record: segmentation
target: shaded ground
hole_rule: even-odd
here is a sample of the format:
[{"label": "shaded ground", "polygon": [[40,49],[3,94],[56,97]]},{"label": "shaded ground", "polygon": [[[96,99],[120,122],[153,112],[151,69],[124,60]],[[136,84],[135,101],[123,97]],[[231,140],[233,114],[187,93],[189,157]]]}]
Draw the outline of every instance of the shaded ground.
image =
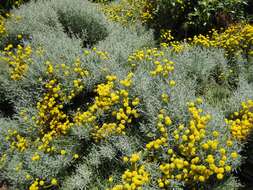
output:
[{"label": "shaded ground", "polygon": [[0,116],[1,114],[5,117],[12,117],[15,112],[14,106],[12,102],[11,104],[11,102],[6,100],[2,101],[0,99]]}]

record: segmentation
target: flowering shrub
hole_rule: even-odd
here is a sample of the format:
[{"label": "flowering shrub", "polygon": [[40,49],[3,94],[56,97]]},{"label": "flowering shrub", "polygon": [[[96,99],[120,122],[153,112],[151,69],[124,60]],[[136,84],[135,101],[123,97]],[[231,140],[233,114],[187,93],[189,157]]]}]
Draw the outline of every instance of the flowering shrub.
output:
[{"label": "flowering shrub", "polygon": [[[203,35],[201,34],[185,40],[185,41],[189,42],[185,45],[195,45],[209,48],[212,47],[219,48],[223,48],[226,52],[226,56],[238,56],[242,55],[247,57],[248,58],[253,55],[253,51],[252,47],[253,47],[252,41],[253,27],[251,24],[235,24],[237,25],[232,25],[223,31],[220,32],[214,29],[210,31],[210,35]],[[165,47],[171,46],[176,52],[181,52],[184,48],[184,44],[180,43],[179,41],[175,41],[173,36],[172,35],[170,30],[163,30],[161,34],[161,45]]]},{"label": "flowering shrub", "polygon": [[231,117],[232,119],[227,120],[227,122],[231,129],[232,133],[233,136],[239,140],[244,140],[247,138],[251,131],[253,119],[252,118],[252,108],[253,104],[252,100],[248,100],[247,102],[243,102],[242,105],[242,109],[238,112],[234,112],[234,113]]},{"label": "flowering shrub", "polygon": [[6,32],[5,31],[4,18],[2,17],[0,17],[0,35],[2,35]]},{"label": "flowering shrub", "polygon": [[[233,146],[233,142],[229,139],[225,139],[226,148],[218,145],[221,143],[219,136],[220,136],[219,132],[215,130],[211,132],[210,136],[205,143],[205,135],[209,136],[208,132],[208,128],[206,125],[210,120],[211,115],[200,115],[203,109],[198,109],[193,102],[189,104],[189,110],[192,118],[189,122],[188,126],[184,126],[184,124],[180,124],[177,129],[173,131],[174,139],[177,143],[173,144],[172,147],[168,146],[167,141],[169,141],[166,126],[173,124],[169,116],[164,115],[164,109],[158,116],[157,127],[162,135],[147,144],[143,154],[147,157],[147,162],[153,162],[157,164],[161,173],[156,180],[158,187],[162,188],[171,186],[173,187],[174,180],[182,181],[190,186],[194,186],[193,183],[202,183],[209,179],[209,177],[215,174],[218,180],[222,180],[224,176],[231,171],[231,165],[233,165],[238,156],[236,150],[233,151],[229,148]],[[126,170],[122,176],[123,184],[114,186],[112,189],[125,189],[132,188],[136,189],[146,183],[152,183],[149,178],[150,174],[144,171],[145,164],[138,166],[137,162],[140,160],[140,155],[136,153],[130,156],[130,158],[124,157],[124,161],[132,163],[132,168],[136,168],[132,171]],[[197,99],[197,104],[201,103],[202,99]],[[227,160],[228,156],[231,160]],[[212,140],[209,139],[212,135]]]},{"label": "flowering shrub", "polygon": [[[13,104],[13,113],[8,117],[4,114],[0,114],[0,181],[5,181],[10,188],[35,190],[46,189],[107,189],[117,190],[134,189],[197,188],[207,189],[231,186],[235,188],[239,186],[232,174],[240,165],[242,144],[252,128],[252,83],[245,77],[243,72],[238,73],[238,85],[233,89],[229,89],[226,82],[215,79],[222,73],[231,73],[224,51],[217,49],[208,49],[204,47],[188,46],[181,51],[175,47],[171,48],[168,44],[160,48],[149,47],[154,44],[152,35],[141,26],[129,29],[106,20],[95,4],[81,0],[72,1],[64,0],[42,2],[31,2],[12,12],[16,17],[5,20],[5,27],[8,35],[4,35],[1,39],[3,47],[1,51],[0,78],[1,95]],[[216,94],[214,89],[217,85],[221,89],[226,88],[230,93],[225,97],[215,99]],[[173,39],[169,34],[165,34],[165,38]],[[208,95],[203,88],[208,90]]]},{"label": "flowering shrub", "polygon": [[14,53],[10,50],[14,47],[12,46],[14,45],[10,44],[5,48],[3,54],[7,57],[3,57],[3,59],[9,63],[11,71],[11,79],[15,80],[19,80],[27,70],[29,62],[30,62],[31,48],[30,46],[24,47],[23,47],[20,45],[17,46],[17,49],[15,53]]},{"label": "flowering shrub", "polygon": [[157,34],[162,30],[167,28],[173,31],[177,39],[182,39],[186,37],[201,33],[205,33],[214,28],[226,27],[231,24],[246,17],[244,10],[248,6],[248,1],[241,0],[237,1],[231,0],[222,2],[217,0],[213,1],[203,0],[199,1],[179,0],[174,0],[170,1],[164,0],[153,1],[139,0],[123,0],[105,5],[103,9],[106,14],[111,20],[119,22],[125,25],[133,24],[140,21],[144,24],[146,24],[155,30]]},{"label": "flowering shrub", "polygon": [[146,23],[153,19],[153,17],[155,10],[154,2],[153,1],[143,0],[124,0],[117,3],[109,4],[104,6],[103,9],[106,15],[113,21],[119,22],[124,25],[129,25],[129,23],[135,23],[139,21],[143,22],[141,23]]},{"label": "flowering shrub", "polygon": [[253,51],[252,47],[253,47],[252,41],[253,33],[253,26],[249,24],[236,24],[238,25],[233,25],[227,28],[224,32],[218,33],[218,32],[214,30],[211,35],[212,36],[202,36],[204,35],[195,36],[192,43],[198,45],[202,45],[208,47],[212,46],[213,47],[217,47],[224,48],[227,52],[227,54],[243,54],[247,56],[251,56],[253,55]]}]

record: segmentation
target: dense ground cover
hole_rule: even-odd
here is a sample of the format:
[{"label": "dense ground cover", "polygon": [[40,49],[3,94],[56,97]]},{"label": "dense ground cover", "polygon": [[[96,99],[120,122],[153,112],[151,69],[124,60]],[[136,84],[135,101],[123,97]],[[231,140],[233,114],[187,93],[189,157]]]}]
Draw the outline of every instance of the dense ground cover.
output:
[{"label": "dense ground cover", "polygon": [[[0,141],[0,182],[7,185],[9,189],[27,189],[31,190],[48,189],[91,189],[126,190],[143,189],[148,190],[165,189],[239,189],[241,184],[236,175],[250,150],[245,149],[253,124],[253,26],[249,23],[250,17],[246,1],[197,1],[169,1],[123,0],[118,2],[77,0],[55,0],[53,1],[32,1],[18,6],[0,18]],[[216,19],[221,13],[225,14],[226,20],[220,24]]]}]

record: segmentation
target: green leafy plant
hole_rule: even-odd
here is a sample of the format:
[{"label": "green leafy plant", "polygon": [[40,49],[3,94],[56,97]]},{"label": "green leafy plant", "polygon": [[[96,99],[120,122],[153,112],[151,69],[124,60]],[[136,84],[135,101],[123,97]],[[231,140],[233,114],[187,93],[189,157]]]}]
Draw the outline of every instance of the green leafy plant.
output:
[{"label": "green leafy plant", "polygon": [[247,6],[247,1],[241,0],[237,1],[237,0],[222,1],[214,0],[215,1],[205,0],[198,1],[184,0],[180,1],[178,0],[172,1],[160,0],[157,5],[158,9],[155,19],[154,23],[158,23],[158,25],[154,25],[154,28],[168,28],[172,29],[175,34],[180,38],[190,36],[201,33],[202,34],[207,32],[211,29],[215,28],[226,27],[230,24],[237,21],[245,18],[244,8]]},{"label": "green leafy plant", "polygon": [[2,2],[1,0],[0,9],[0,14],[3,14],[10,10],[11,8],[20,6],[22,3],[29,1],[30,0],[3,0]]}]

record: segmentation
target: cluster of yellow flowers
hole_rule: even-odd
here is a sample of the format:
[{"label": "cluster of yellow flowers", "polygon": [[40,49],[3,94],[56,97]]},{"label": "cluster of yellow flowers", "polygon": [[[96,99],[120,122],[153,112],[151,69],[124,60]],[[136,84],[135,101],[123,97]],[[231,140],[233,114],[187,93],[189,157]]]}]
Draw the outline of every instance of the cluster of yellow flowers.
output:
[{"label": "cluster of yellow flowers", "polygon": [[[219,133],[213,130],[211,139],[206,139],[207,131],[207,125],[211,118],[209,114],[205,115],[201,114],[203,110],[197,107],[192,101],[189,105],[189,113],[191,114],[191,118],[187,126],[180,124],[177,129],[173,133],[175,142],[178,142],[173,149],[168,149],[168,155],[170,155],[170,161],[161,164],[159,169],[163,172],[163,177],[159,181],[159,187],[163,187],[169,184],[171,179],[174,179],[188,183],[199,182],[203,182],[209,179],[210,176],[216,174],[217,179],[223,179],[225,172],[230,172],[232,166],[226,164],[227,158],[229,154],[236,159],[238,153],[230,151],[228,146],[225,150],[224,147],[219,146]],[[197,105],[202,99],[197,99]],[[200,155],[202,151],[202,155]]]},{"label": "cluster of yellow flowers", "polygon": [[5,22],[3,16],[0,16],[0,37],[6,33]]},{"label": "cluster of yellow flowers", "polygon": [[[128,124],[130,124],[134,118],[138,118],[139,114],[134,107],[138,106],[140,101],[138,98],[131,99],[129,94],[128,89],[132,84],[133,73],[129,73],[125,79],[120,80],[114,75],[108,75],[106,78],[107,82],[98,85],[94,90],[95,94],[94,102],[90,104],[85,112],[81,112],[80,109],[72,116],[68,115],[63,111],[64,103],[68,102],[74,98],[83,88],[80,77],[86,76],[88,75],[88,71],[82,68],[80,59],[77,59],[75,63],[74,73],[77,73],[77,79],[73,80],[73,85],[76,90],[72,90],[69,96],[65,94],[61,84],[54,77],[54,75],[57,70],[50,62],[46,62],[47,73],[51,79],[45,83],[45,92],[42,99],[37,104],[38,115],[32,118],[35,122],[41,136],[34,142],[39,151],[43,151],[46,153],[55,152],[56,150],[55,146],[50,146],[50,142],[56,137],[60,135],[65,135],[72,126],[88,123],[92,124],[92,130],[91,135],[96,143],[97,142],[113,134],[125,134],[124,130]],[[14,135],[18,141],[12,144],[21,151],[25,150],[27,147],[27,141],[16,132]],[[29,190],[37,190],[43,187],[51,187],[53,183],[52,181],[50,185],[44,186],[45,182],[36,178],[30,186]],[[103,112],[107,112],[112,118],[108,118],[111,122],[105,122],[99,127],[97,119]],[[31,158],[32,161],[37,161],[41,159],[41,153],[35,152]],[[144,168],[138,168],[138,174],[147,177]],[[69,68],[65,65],[61,64],[58,69],[63,69],[64,72],[68,71],[71,72]],[[66,150],[60,150],[60,155],[66,155]],[[78,159],[80,155],[74,154],[72,159]],[[117,85],[121,87],[116,88]],[[24,117],[26,116],[22,113]]]},{"label": "cluster of yellow flowers", "polygon": [[[36,177],[35,181],[32,181],[34,182],[30,185],[29,190],[38,190],[41,188],[39,187],[44,188],[46,188],[44,189],[49,188],[55,186],[59,185],[58,184],[58,183],[57,179],[53,178],[50,183],[46,185],[46,182],[45,181],[41,179],[41,180],[37,178]],[[30,179],[30,176],[29,177]]]},{"label": "cluster of yellow flowers", "polygon": [[[74,64],[74,68],[73,69],[63,63],[61,64],[53,65],[50,61],[46,61],[45,64],[46,68],[45,73],[48,75],[44,85],[45,89],[42,99],[37,102],[37,106],[38,114],[31,119],[35,122],[37,129],[38,127],[39,136],[35,142],[31,143],[37,147],[39,151],[43,151],[46,153],[53,152],[57,151],[54,146],[50,147],[50,143],[54,137],[61,135],[66,135],[68,131],[75,123],[79,113],[77,113],[73,116],[74,122],[72,120],[72,116],[68,115],[64,112],[64,104],[70,101],[78,94],[84,89],[82,78],[89,76],[89,72],[81,66],[81,62],[80,58],[77,58]],[[31,54],[32,49],[28,46],[24,48],[20,45],[17,46],[17,53],[15,54],[10,50],[14,49],[12,44],[5,48],[5,55],[11,56],[16,62],[20,61],[20,66],[24,65],[26,66],[21,68],[28,68],[24,60],[26,59],[31,60],[27,56]],[[12,147],[24,152],[28,145],[28,141],[16,132],[15,134],[7,135],[6,140],[10,141]],[[73,81],[73,88],[69,93],[65,93],[66,89],[62,88],[63,85],[56,79],[56,73],[62,73],[66,76],[70,75],[74,77]],[[92,51],[85,51],[83,55],[88,55],[93,52],[101,59],[108,59],[108,53],[102,51],[98,51],[94,47]],[[40,160],[40,152],[35,152],[31,158],[32,161]],[[27,122],[28,118],[24,111],[21,111],[20,114],[24,121]],[[36,51],[36,55],[42,56],[44,50],[39,47]],[[131,114],[138,116],[137,111],[132,109],[131,110]],[[67,151],[63,150],[59,150],[61,155],[65,155]],[[105,103],[102,96],[97,97],[103,99],[99,100],[101,104]],[[76,159],[80,156],[78,154],[74,154],[73,158]],[[10,59],[4,58],[11,64],[13,64]],[[20,72],[18,76],[21,78],[24,73]],[[99,91],[103,91],[103,87],[98,87]],[[39,77],[39,82],[43,82],[43,79]],[[129,76],[127,81],[127,83],[131,82]],[[90,109],[94,109],[95,106],[90,106]],[[25,52],[25,56],[22,53],[23,48]],[[18,36],[18,40],[22,38],[22,36]],[[128,121],[129,123],[130,119],[130,115]],[[116,97],[112,97],[112,99]],[[92,119],[92,117],[88,119]]]},{"label": "cluster of yellow flowers", "polygon": [[[75,75],[74,76],[78,79],[74,80],[73,81],[73,85],[75,89],[71,91],[71,95],[68,97],[70,101],[72,99],[74,92],[75,91],[80,92],[83,88],[85,86],[80,85],[80,82],[83,77],[87,77],[89,74],[89,73],[86,68],[82,68],[80,58],[76,58],[75,62],[74,63],[74,67],[73,69],[65,64],[64,63],[55,65],[55,66],[49,61],[48,60],[45,64],[47,65],[47,69],[46,73],[49,75],[55,76],[53,75],[56,73],[61,73],[65,76]],[[43,50],[37,50],[36,54],[43,54]]]},{"label": "cluster of yellow flowers", "polygon": [[212,30],[210,37],[209,35],[203,36],[205,35],[199,35],[194,37],[191,42],[192,45],[201,45],[205,47],[218,47],[223,48],[225,49],[227,54],[240,54],[242,53],[246,55],[253,55],[253,48],[252,50],[253,42],[253,25],[251,24],[234,24],[236,25],[232,25],[220,33],[216,30]]},{"label": "cluster of yellow flowers", "polygon": [[68,131],[75,123],[71,122],[69,116],[63,111],[64,103],[68,102],[73,99],[76,95],[82,91],[84,87],[82,83],[82,77],[86,77],[90,74],[87,70],[81,67],[81,62],[79,58],[77,58],[74,65],[74,69],[72,70],[67,66],[65,64],[61,64],[54,67],[52,63],[48,61],[45,63],[47,67],[47,74],[53,78],[56,71],[62,71],[65,75],[69,75],[73,71],[73,74],[76,74],[76,79],[73,80],[73,90],[71,90],[69,94],[66,94],[62,88],[63,85],[55,79],[52,79],[45,83],[45,88],[46,92],[44,94],[42,99],[37,104],[38,116],[33,118],[38,126],[40,126],[40,133],[44,136],[41,138],[42,144],[37,149],[42,150],[48,152],[52,151],[52,148],[48,147],[49,143],[53,139],[52,137],[60,135],[65,135]]},{"label": "cluster of yellow flowers", "polygon": [[5,138],[5,140],[10,142],[11,146],[12,151],[13,150],[16,149],[21,152],[23,152],[26,148],[27,150],[28,144],[28,143],[26,139],[27,138],[22,137],[16,130],[12,131],[13,130],[8,130],[8,134]]},{"label": "cluster of yellow flowers", "polygon": [[162,47],[171,47],[173,51],[178,53],[182,51],[187,46],[199,45],[207,48],[211,47],[215,47],[222,48],[226,51],[226,55],[236,55],[243,54],[247,56],[253,56],[253,24],[235,24],[220,32],[214,29],[208,33],[211,34],[203,35],[201,34],[184,40],[188,44],[174,40],[170,30],[162,30],[160,38],[162,43],[161,44]]},{"label": "cluster of yellow flowers", "polygon": [[37,180],[33,182],[29,188],[29,190],[39,190],[39,184],[38,180]]},{"label": "cluster of yellow flowers", "polygon": [[16,22],[17,22],[22,18],[19,16],[14,16],[14,15],[9,13],[5,13],[4,16],[0,15],[0,37],[1,37],[7,34],[6,27],[6,23],[5,23],[7,18],[15,19],[13,20]]},{"label": "cluster of yellow flowers", "polygon": [[161,42],[160,46],[164,48],[166,48],[170,47],[171,48],[173,52],[178,53],[182,52],[184,50],[185,46],[186,45],[180,42],[181,41],[176,41],[173,36],[171,32],[171,30],[167,29],[168,30],[165,29],[161,30],[160,40]]},{"label": "cluster of yellow flowers", "polygon": [[[238,154],[233,149],[233,139],[221,138],[219,132],[211,129],[208,125],[211,120],[211,115],[207,114],[201,109],[202,99],[198,98],[195,102],[188,103],[189,123],[179,123],[173,133],[173,138],[169,139],[172,122],[171,117],[167,114],[165,109],[161,109],[157,116],[156,127],[157,134],[145,145],[144,151],[123,157],[123,161],[130,165],[130,169],[126,169],[121,176],[122,182],[110,188],[112,190],[133,190],[141,189],[146,184],[152,182],[151,175],[146,164],[151,162],[156,164],[161,175],[154,180],[160,188],[170,187],[172,181],[179,181],[186,184],[201,183],[207,181],[210,177],[215,175],[218,180],[222,180],[226,174],[232,170],[232,159],[237,160]],[[89,77],[89,71],[82,67],[81,58],[76,58],[73,69],[63,64],[53,65],[50,61],[45,62],[47,78],[44,87],[45,92],[41,100],[37,101],[37,115],[32,118],[36,124],[40,135],[34,143],[38,151],[32,155],[31,160],[36,161],[41,159],[41,151],[47,153],[54,152],[56,148],[50,145],[54,137],[67,134],[70,128],[74,126],[91,126],[91,136],[95,142],[99,142],[113,135],[126,135],[126,129],[141,115],[137,109],[141,100],[137,97],[132,97],[131,90],[134,75],[131,71],[124,79],[120,80],[117,76],[112,74],[106,76],[106,82],[97,85],[94,90],[94,102],[88,102],[84,112],[80,107],[74,115],[66,114],[64,106],[72,100],[84,89],[83,77]],[[229,28],[220,34],[214,30],[211,37],[200,35],[189,40],[191,45],[201,45],[207,47],[221,47],[231,54],[239,51],[236,47],[240,46],[240,51],[252,55],[253,30],[251,25],[236,25]],[[152,49],[138,50],[129,56],[128,61],[131,65],[133,70],[143,62],[151,62],[147,66],[150,76],[163,78],[171,88],[177,83],[169,78],[174,70],[174,63],[165,57],[165,52],[156,48]],[[153,6],[151,2],[146,0],[137,1],[133,0],[124,0],[119,4],[110,6],[105,5],[105,11],[113,20],[126,23],[130,20],[140,19],[145,22],[152,18]],[[16,50],[11,43],[4,49],[2,58],[8,63],[11,69],[10,73],[13,80],[20,80],[27,70],[31,61],[32,50],[30,46],[17,45]],[[234,113],[233,118],[226,121],[235,140],[244,140],[253,127],[253,101],[242,102],[242,111]],[[26,138],[14,131],[9,131],[6,141],[10,142],[12,148],[24,153],[30,144]],[[175,41],[169,30],[164,30],[161,37],[163,42],[161,45],[166,48],[171,47],[174,52],[178,53],[182,51],[184,47],[180,42]],[[39,179],[33,180],[28,190],[37,190],[58,185],[58,181],[54,178],[50,181]],[[66,76],[75,76],[71,82],[73,89],[68,94],[56,76],[56,72],[62,73]],[[100,51],[93,47],[92,51],[86,50],[82,53],[87,56],[93,52],[102,60],[109,60],[108,52]],[[167,104],[170,96],[166,93],[162,93],[160,98]],[[6,31],[1,28],[4,24],[0,18],[0,34]],[[67,154],[67,150],[59,150],[62,156]],[[78,159],[79,155],[74,153],[73,158]],[[36,54],[44,54],[39,49]],[[169,141],[175,142],[171,147]],[[26,116],[21,114],[26,122]],[[19,40],[23,36],[18,36]],[[42,82],[42,78],[38,81]]]},{"label": "cluster of yellow flowers", "polygon": [[44,150],[48,148],[48,145],[53,136],[60,134],[66,134],[69,128],[73,125],[69,120],[68,116],[63,112],[63,103],[64,101],[63,96],[61,92],[61,88],[60,83],[59,85],[55,79],[54,80],[50,80],[45,86],[47,91],[44,95],[44,99],[37,103],[38,114],[38,118],[33,118],[36,120],[36,124],[43,127],[39,130],[43,135],[42,139],[43,145],[39,146],[39,150]]},{"label": "cluster of yellow flowers", "polygon": [[120,23],[124,25],[126,25],[130,23],[134,23],[139,20],[143,23],[147,23],[149,21],[153,19],[153,16],[155,8],[152,2],[153,1],[143,0],[123,0],[119,2],[121,3],[105,5],[103,8],[103,10],[108,17],[108,18],[112,20]]},{"label": "cluster of yellow flowers", "polygon": [[229,127],[234,138],[241,141],[242,140],[246,140],[246,139],[252,130],[253,128],[253,101],[251,100],[246,101],[248,102],[242,102],[242,108],[239,112],[235,112],[231,117],[230,119],[226,119],[226,122]]},{"label": "cluster of yellow flowers", "polygon": [[[62,64],[55,66],[49,61],[46,62],[46,72],[51,79],[45,83],[45,92],[42,99],[37,104],[38,115],[32,118],[35,122],[42,137],[37,140],[38,149],[47,152],[55,151],[55,148],[48,146],[53,139],[53,137],[67,134],[68,130],[74,125],[92,124],[92,130],[91,135],[96,142],[114,134],[125,134],[124,130],[128,124],[130,124],[134,118],[138,118],[139,114],[134,107],[138,106],[140,100],[137,98],[131,99],[128,90],[132,83],[133,73],[129,73],[126,78],[119,81],[115,75],[108,75],[106,78],[108,82],[100,84],[93,90],[96,94],[93,103],[89,104],[87,110],[83,112],[81,112],[79,107],[77,111],[73,116],[67,115],[64,111],[64,104],[70,101],[79,93],[83,90],[82,77],[88,76],[89,72],[85,69],[81,67],[81,60],[78,58],[72,73],[77,75],[73,81],[73,90],[71,90],[69,94],[66,94],[62,84],[57,81],[54,77],[55,72],[60,71],[64,73],[68,72],[68,76],[72,71],[69,67],[64,64]],[[104,122],[101,127],[96,123],[96,119],[104,112],[110,112],[111,117],[109,122]],[[40,156],[37,152],[32,158],[33,161],[39,160]],[[116,85],[121,86],[120,88],[116,88]],[[60,154],[64,155],[63,150]]]},{"label": "cluster of yellow flowers", "polygon": [[122,179],[123,183],[121,184],[115,185],[115,186],[110,189],[112,190],[134,190],[141,189],[142,185],[148,182],[149,182],[149,173],[145,170],[145,166],[143,165],[142,165],[137,168],[132,170],[126,170],[122,176]]},{"label": "cluster of yellow flowers", "polygon": [[[114,190],[129,190],[142,189],[143,185],[148,184],[150,181],[150,174],[149,172],[145,170],[145,163],[143,164],[137,162],[140,162],[140,158],[141,152],[137,153],[133,153],[130,157],[124,156],[123,159],[124,163],[130,163],[130,168],[132,168],[131,170],[127,169],[126,169],[122,175],[122,183],[120,184],[115,185],[111,188],[109,189]],[[161,139],[160,137],[150,142],[146,145],[147,150],[149,150],[153,149],[158,150],[162,145],[167,146],[166,144],[168,139],[167,140],[168,135],[166,127],[162,122],[163,119],[166,124],[167,125],[171,125],[171,119],[167,116],[163,117],[165,116],[161,113],[164,113],[164,110],[162,110],[158,117],[158,122],[157,126],[159,130],[161,133]],[[147,160],[152,161],[152,157],[151,155],[149,159]]]},{"label": "cluster of yellow flowers", "polygon": [[[32,62],[31,57],[32,52],[32,48],[29,45],[24,47],[20,45],[17,45],[17,47],[15,50],[12,44],[9,44],[8,46],[3,49],[5,50],[1,52],[3,56],[0,58],[2,59],[8,63],[10,67],[10,76],[12,80],[20,80],[24,74],[25,74],[28,69],[29,64],[33,63]],[[18,36],[19,39],[23,37],[22,36]]]},{"label": "cluster of yellow flowers", "polygon": [[[18,80],[22,79],[22,78],[29,68],[29,64],[33,63],[33,62],[31,57],[34,50],[32,49],[30,45],[24,46],[23,46],[19,44],[15,48],[13,44],[10,44],[5,47],[3,51],[0,52],[2,55],[0,58],[1,59],[8,63],[8,64],[10,68],[10,76],[12,80]],[[69,66],[67,66],[63,63],[64,64],[58,64],[54,69],[54,67],[50,62],[46,62],[47,68],[46,74],[50,75],[54,75],[56,69],[58,71],[63,71],[64,76],[69,76],[72,71],[77,74],[77,77],[80,78],[88,76],[89,74],[87,70],[81,67],[81,63],[80,58],[76,58],[74,70],[71,70]],[[82,53],[86,56],[91,55],[89,54],[94,53],[99,59],[104,60],[108,60],[109,56],[108,52],[104,51],[96,50],[98,49],[94,48],[90,51],[86,50]],[[39,47],[35,50],[36,55],[39,56],[43,56],[44,52],[43,48]],[[78,91],[82,90],[83,86],[78,86],[78,80],[74,81],[74,87],[79,88]],[[16,40],[22,40],[22,35],[18,35]]]},{"label": "cluster of yellow flowers", "polygon": [[146,144],[146,148],[148,151],[153,150],[155,150],[154,151],[159,149],[163,146],[167,146],[168,138],[168,132],[167,128],[172,124],[171,118],[170,117],[166,115],[165,110],[161,110],[159,115],[157,116],[158,118],[157,126],[156,126],[160,134],[158,138],[156,138],[148,143]]},{"label": "cluster of yellow flowers", "polygon": [[[48,78],[44,85],[45,91],[41,100],[37,102],[37,106],[38,114],[32,117],[36,124],[39,133],[39,137],[33,142],[31,144],[35,145],[38,149],[38,151],[42,151],[46,153],[58,152],[63,156],[67,154],[67,150],[61,150],[57,151],[55,147],[49,144],[56,137],[62,135],[66,135],[69,130],[74,124],[69,115],[64,112],[64,104],[69,101],[73,99],[76,95],[82,91],[84,87],[82,84],[81,79],[88,76],[89,72],[81,66],[81,62],[79,58],[77,58],[74,65],[74,68],[72,69],[64,64],[59,64],[55,66],[49,61],[45,62],[46,68],[46,73],[48,74]],[[62,84],[57,80],[55,76],[56,72],[63,72],[66,76],[73,74],[74,78],[73,83],[73,91],[72,89],[68,95],[65,91]],[[28,190],[37,190],[41,188],[48,188],[52,186],[58,186],[58,181],[54,178],[45,185],[45,181],[37,179],[36,178],[30,186]],[[37,161],[41,159],[41,153],[35,152],[30,159],[33,161]],[[76,154],[73,154],[73,159],[78,159],[80,155]],[[21,146],[21,142],[22,138],[18,138],[20,139],[16,146]],[[29,174],[27,180],[32,179]],[[23,112],[21,114],[24,118],[26,117]],[[38,80],[42,83],[42,77]],[[27,147],[26,146],[25,142],[23,147]]]},{"label": "cluster of yellow flowers", "polygon": [[[123,86],[119,89],[115,89],[115,85],[117,78],[115,75],[109,75],[106,77],[107,81],[106,83],[99,84],[95,90],[97,94],[94,103],[89,106],[87,111],[83,112],[77,112],[74,119],[75,123],[79,124],[93,123],[94,129],[91,134],[96,142],[105,138],[113,134],[125,134],[124,130],[126,127],[126,125],[131,123],[133,118],[138,118],[139,115],[136,109],[131,106],[136,106],[140,103],[138,97],[131,101],[127,87],[130,87],[132,82],[131,79],[133,77],[133,73],[129,73],[125,79],[118,82]],[[115,122],[103,123],[101,127],[94,122],[99,114],[99,113],[108,112],[111,116],[110,120]],[[116,109],[112,109],[114,105],[118,105]]]},{"label": "cluster of yellow flowers", "polygon": [[164,52],[159,50],[157,49],[159,48],[151,48],[153,49],[138,50],[128,57],[128,62],[132,64],[130,65],[133,67],[137,66],[136,63],[139,63],[140,65],[140,62],[145,61],[153,61],[153,62],[157,60],[157,59],[162,57],[164,56]]},{"label": "cluster of yellow flowers", "polygon": [[170,73],[174,71],[174,62],[167,60],[169,59],[164,59],[161,61],[155,61],[154,63],[156,67],[155,68],[152,72],[151,70],[150,73],[152,76],[161,75],[166,78],[168,77]]},{"label": "cluster of yellow flowers", "polygon": [[[198,98],[195,102],[190,102],[188,105],[188,110],[190,114],[190,119],[187,125],[180,123],[173,133],[174,143],[172,148],[168,143],[168,128],[172,123],[170,117],[166,115],[166,111],[162,109],[157,117],[157,128],[160,134],[158,137],[146,144],[146,149],[144,149],[143,158],[144,164],[138,165],[138,161],[140,160],[140,153],[135,153],[130,157],[123,157],[123,161],[132,163],[131,167],[135,169],[135,179],[140,178],[134,182],[132,171],[126,170],[122,176],[123,183],[112,188],[114,190],[120,189],[125,190],[133,188],[134,189],[142,186],[150,182],[148,178],[149,174],[145,172],[147,177],[139,176],[137,169],[139,167],[144,168],[146,163],[154,162],[159,165],[159,169],[162,175],[156,179],[159,188],[165,188],[170,186],[174,180],[189,184],[198,183],[202,183],[208,180],[211,176],[216,175],[217,180],[222,180],[227,173],[231,172],[232,168],[232,160],[236,160],[238,156],[237,152],[233,150],[233,140],[229,139],[224,140],[226,145],[225,147],[218,131],[210,129],[208,125],[211,119],[211,115],[207,114],[204,114],[202,109],[197,107],[202,104],[202,99]],[[167,157],[159,156],[163,152],[166,151]]]},{"label": "cluster of yellow flowers", "polygon": [[[156,49],[158,48],[152,48],[154,49],[139,50],[135,52],[131,55],[128,57],[128,61],[134,69],[137,65],[142,63],[140,62],[147,61],[152,63],[149,65],[146,66],[152,68],[149,68],[150,72],[150,74],[152,77],[159,76],[167,80],[170,75],[174,70],[174,62],[169,60],[163,56],[165,55],[164,51],[160,50]],[[168,83],[172,86],[176,85],[175,84],[175,81],[168,81]]]},{"label": "cluster of yellow flowers", "polygon": [[[74,72],[78,75],[77,76],[78,79],[73,81],[74,87],[78,89],[78,91],[80,91],[84,88],[82,87],[84,86],[80,85],[80,81],[82,77],[86,77],[90,74],[89,73],[86,69],[82,68],[81,63],[81,62],[80,58],[77,58],[75,62]],[[68,68],[63,64],[61,66],[62,68],[66,68],[64,67]]]},{"label": "cluster of yellow flowers", "polygon": [[96,55],[102,60],[107,60],[111,57],[109,57],[109,53],[105,51],[99,50],[95,47],[93,47],[91,51],[86,50],[84,51],[84,55],[87,55],[91,53],[92,52]]},{"label": "cluster of yellow flowers", "polygon": [[[137,166],[137,163],[140,159],[140,154],[138,153],[133,153],[129,158],[125,156],[123,159],[124,162],[127,163],[129,162],[132,168],[131,170],[127,169],[122,175],[121,177],[122,179],[122,184],[118,184],[112,187],[111,190],[133,190],[142,189],[142,186],[150,181],[150,174],[145,169],[145,165],[143,165]],[[110,190],[109,188],[106,190]]]},{"label": "cluster of yellow flowers", "polygon": [[162,29],[160,32],[160,40],[161,42],[166,44],[170,44],[171,42],[172,40],[173,42],[174,38],[172,34],[172,31],[168,29]]}]

